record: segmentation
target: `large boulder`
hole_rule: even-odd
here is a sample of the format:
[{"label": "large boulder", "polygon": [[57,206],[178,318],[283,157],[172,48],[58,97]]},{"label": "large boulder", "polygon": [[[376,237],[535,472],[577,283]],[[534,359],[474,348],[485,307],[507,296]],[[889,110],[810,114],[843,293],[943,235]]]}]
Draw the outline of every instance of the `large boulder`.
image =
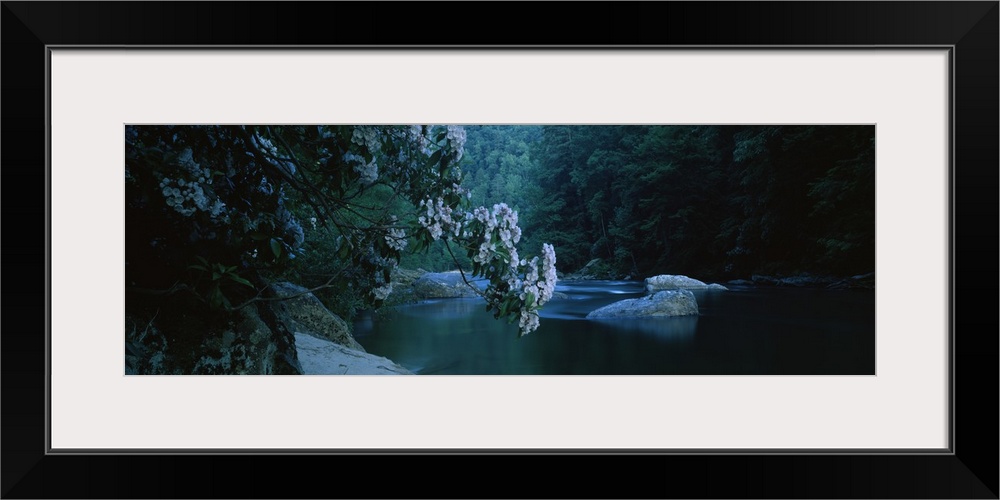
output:
[{"label": "large boulder", "polygon": [[457,271],[440,273],[427,273],[412,283],[412,287],[414,294],[420,299],[476,297],[480,295],[464,281],[461,273]]},{"label": "large boulder", "polygon": [[270,286],[275,298],[294,297],[289,299],[270,302],[278,322],[283,323],[288,330],[294,333],[305,333],[356,350],[364,352],[364,348],[352,337],[350,325],[338,316],[330,311],[311,293],[305,288],[289,282],[278,282]]},{"label": "large boulder", "polygon": [[701,281],[682,275],[659,275],[645,279],[646,291],[650,293],[663,290],[728,290],[725,286],[717,284],[707,284]]},{"label": "large boulder", "polygon": [[303,333],[295,333],[295,343],[303,373],[307,375],[327,375],[331,374],[348,375],[380,375],[413,374],[410,371],[386,358],[353,349]]},{"label": "large boulder", "polygon": [[427,270],[419,269],[413,270],[397,267],[392,271],[391,276],[392,289],[385,300],[384,305],[390,306],[413,303],[422,300],[415,293],[412,286],[414,282],[427,273]]},{"label": "large boulder", "polygon": [[588,319],[648,317],[664,317],[697,315],[699,312],[696,300],[692,292],[683,290],[674,290],[662,291],[640,298],[628,299],[613,303],[593,311],[585,317]]}]

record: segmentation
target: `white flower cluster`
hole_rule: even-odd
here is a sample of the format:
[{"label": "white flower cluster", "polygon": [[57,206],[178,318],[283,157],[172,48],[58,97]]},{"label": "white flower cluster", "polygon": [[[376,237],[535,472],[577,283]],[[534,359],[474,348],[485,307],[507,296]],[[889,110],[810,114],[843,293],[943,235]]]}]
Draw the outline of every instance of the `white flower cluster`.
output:
[{"label": "white flower cluster", "polygon": [[555,265],[556,259],[553,245],[545,243],[543,247],[542,277],[539,277],[537,262],[539,257],[534,257],[529,263],[519,298],[523,301],[527,301],[529,293],[534,299],[530,306],[526,305],[521,311],[519,325],[522,336],[538,328],[539,320],[537,309],[550,300],[553,295],[557,279]]},{"label": "white flower cluster", "polygon": [[[539,324],[538,309],[550,300],[553,295],[557,279],[555,263],[556,259],[554,248],[551,244],[543,244],[540,270],[538,256],[528,261],[519,259],[516,244],[520,241],[522,232],[518,225],[518,213],[504,203],[495,204],[491,209],[479,207],[470,212],[455,211],[445,203],[443,197],[421,201],[419,206],[427,212],[418,217],[418,221],[436,241],[445,235],[463,238],[473,251],[471,255],[473,261],[484,270],[482,274],[490,277],[492,282],[487,288],[485,296],[497,310],[501,310],[501,301],[508,304],[502,307],[519,315],[520,335],[525,335],[537,329]],[[463,195],[468,193],[456,184],[446,190]]]},{"label": "white flower cluster", "polygon": [[539,325],[539,317],[536,311],[531,311],[527,309],[522,309],[519,321],[520,335],[523,336],[537,329]]},{"label": "white flower cluster", "polygon": [[[555,266],[556,260],[554,246],[544,243],[541,266],[541,275],[539,271],[539,257],[534,257],[529,261],[519,260],[516,244],[521,240],[521,230],[518,226],[518,213],[503,203],[493,205],[492,211],[482,207],[476,208],[468,219],[480,222],[483,230],[482,237],[477,253],[473,255],[473,261],[494,271],[497,267],[506,264],[506,269],[503,274],[510,297],[520,301],[519,320],[520,335],[525,335],[537,329],[539,322],[537,310],[551,299],[557,279]],[[491,285],[492,290],[497,290],[496,285]],[[523,271],[524,275],[523,280],[519,275]],[[466,233],[466,237],[472,236]]]},{"label": "white flower cluster", "polygon": [[418,222],[429,231],[434,240],[438,240],[445,234],[451,234],[457,237],[460,233],[462,228],[462,221],[458,218],[453,218],[453,209],[445,203],[443,197],[439,197],[435,200],[428,199],[420,202],[420,208],[426,208],[426,215],[422,215],[418,217]]},{"label": "white flower cluster", "polygon": [[518,226],[518,214],[504,203],[493,205],[492,211],[488,211],[485,207],[477,207],[472,214],[472,218],[484,224],[485,230],[478,254],[473,257],[474,262],[485,264],[491,260],[497,248],[496,243],[493,239],[494,232],[499,236],[501,244],[510,256],[509,263],[511,269],[516,270],[519,264],[517,251],[515,246],[521,238],[521,230]]},{"label": "white flower cluster", "polygon": [[391,282],[381,286],[377,287],[372,290],[375,299],[379,300],[383,300],[391,294],[393,287]]},{"label": "white flower cluster", "polygon": [[260,182],[257,187],[257,190],[264,195],[269,196],[274,193],[274,186],[268,181],[267,177],[262,177]]},{"label": "white flower cluster", "polygon": [[270,140],[259,135],[251,136],[251,140],[253,140],[256,146],[261,150],[273,157],[277,157],[278,153],[277,149]]},{"label": "white flower cluster", "polygon": [[423,154],[428,156],[431,154],[429,138],[424,133],[424,126],[418,125],[411,125],[408,130],[408,135],[407,139],[413,144],[415,148]]},{"label": "white flower cluster", "polygon": [[[268,157],[266,161],[286,171],[291,175],[295,175],[297,167],[294,162],[280,156],[278,148],[268,139],[260,135],[254,134],[250,139],[254,146]],[[246,153],[249,157],[254,158],[254,154],[247,150]]]},{"label": "white flower cluster", "polygon": [[[389,227],[385,239],[390,248],[399,251],[404,250],[407,245],[406,232],[401,228]],[[397,218],[394,216],[390,217],[393,223],[397,222]]]},{"label": "white flower cluster", "polygon": [[203,186],[212,184],[211,170],[201,168],[199,164],[194,162],[192,150],[188,148],[181,152],[176,163],[184,169],[182,177],[177,179],[169,178],[162,179],[159,186],[168,206],[185,216],[190,216],[200,210],[208,213],[213,219],[225,214],[226,205],[217,198],[213,202],[208,197]]},{"label": "white flower cluster", "polygon": [[369,151],[374,152],[381,149],[381,143],[379,137],[379,131],[378,127],[372,126],[359,126],[354,128],[351,141],[355,144],[367,147]]},{"label": "white flower cluster", "polygon": [[463,196],[469,199],[472,197],[472,192],[456,183],[453,183],[451,188],[444,191],[447,193],[450,191],[455,193],[459,195],[459,196]]},{"label": "white flower cluster", "polygon": [[447,127],[446,138],[450,151],[455,157],[456,161],[461,160],[464,150],[464,145],[466,141],[466,132],[463,126],[455,126],[449,125]]},{"label": "white flower cluster", "polygon": [[371,162],[365,162],[364,158],[358,155],[351,153],[344,154],[344,161],[354,163],[353,169],[360,175],[360,180],[363,184],[368,185],[373,184],[379,177],[378,166],[374,157]]}]

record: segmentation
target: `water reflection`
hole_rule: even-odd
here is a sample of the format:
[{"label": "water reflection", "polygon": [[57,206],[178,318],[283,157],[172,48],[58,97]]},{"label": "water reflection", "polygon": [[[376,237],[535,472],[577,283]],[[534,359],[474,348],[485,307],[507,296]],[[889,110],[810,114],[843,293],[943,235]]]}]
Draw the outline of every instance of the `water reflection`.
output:
[{"label": "water reflection", "polygon": [[616,301],[644,296],[643,282],[582,281],[557,284],[556,291],[566,295],[548,302],[541,312],[540,328],[524,338],[517,338],[517,325],[494,319],[481,298],[445,299],[430,300],[377,313],[360,314],[355,323],[355,338],[371,353],[384,356],[419,374],[556,374],[627,375],[652,374],[874,374],[875,364],[875,304],[873,291],[845,291],[781,289],[748,289],[728,291],[695,291],[701,315],[688,317],[585,320],[587,313]]},{"label": "water reflection", "polygon": [[477,310],[485,310],[485,299],[475,297],[473,298],[455,298],[426,300],[417,304],[397,307],[392,311],[386,311],[386,317],[420,318],[430,316],[440,319],[466,318]]},{"label": "water reflection", "polygon": [[682,317],[602,319],[589,320],[605,327],[609,334],[634,334],[649,335],[662,340],[679,341],[691,341],[695,334],[698,323],[698,316],[685,316]]}]

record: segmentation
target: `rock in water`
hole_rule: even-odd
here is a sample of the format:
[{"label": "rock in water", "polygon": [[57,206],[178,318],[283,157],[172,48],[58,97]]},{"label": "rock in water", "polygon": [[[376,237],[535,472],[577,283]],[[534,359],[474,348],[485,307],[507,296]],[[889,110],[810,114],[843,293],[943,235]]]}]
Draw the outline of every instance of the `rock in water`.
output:
[{"label": "rock in water", "polygon": [[380,375],[411,374],[413,373],[388,359],[345,347],[313,336],[301,333],[295,333],[295,344],[299,360],[304,374],[326,375],[330,374],[351,375]]},{"label": "rock in water", "polygon": [[477,293],[463,281],[462,275],[456,271],[451,272],[439,273],[427,273],[422,276],[413,283],[412,287],[416,296],[421,299],[477,297]]},{"label": "rock in water", "polygon": [[701,281],[682,275],[659,275],[645,279],[647,293],[651,293],[662,290],[729,290],[722,285],[716,284],[707,284]]},{"label": "rock in water", "polygon": [[669,290],[659,292],[645,297],[634,299],[628,299],[613,303],[593,311],[586,316],[587,319],[641,317],[665,317],[695,315],[699,314],[697,303],[693,293],[687,290]]}]

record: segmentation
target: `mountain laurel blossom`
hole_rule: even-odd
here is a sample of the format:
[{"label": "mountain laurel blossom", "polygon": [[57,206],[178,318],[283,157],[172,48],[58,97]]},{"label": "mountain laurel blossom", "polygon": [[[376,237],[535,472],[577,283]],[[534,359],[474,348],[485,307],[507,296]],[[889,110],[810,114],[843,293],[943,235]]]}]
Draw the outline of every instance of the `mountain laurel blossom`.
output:
[{"label": "mountain laurel blossom", "polygon": [[379,138],[379,127],[373,126],[360,126],[354,128],[351,141],[352,143],[366,147],[371,151],[377,151],[381,149],[381,142]]},{"label": "mountain laurel blossom", "polygon": [[469,212],[463,212],[445,204],[442,197],[435,200],[428,199],[421,202],[419,206],[423,211],[417,220],[434,241],[446,236],[450,240],[461,238],[460,242],[468,249],[469,256],[474,263],[473,274],[489,278],[490,282],[484,295],[490,307],[497,309],[497,316],[510,313],[517,316],[521,337],[537,329],[539,325],[538,309],[550,300],[553,295],[557,280],[555,251],[553,245],[543,244],[540,274],[538,256],[534,257],[529,261],[520,259],[516,245],[520,240],[522,232],[518,225],[518,213],[504,203],[495,204],[491,210],[480,206]]},{"label": "mountain laurel blossom", "polygon": [[193,160],[193,151],[188,147],[178,155],[177,164],[180,168],[182,177],[176,179],[164,177],[159,184],[160,189],[167,205],[184,216],[190,216],[199,211],[206,212],[214,220],[218,218],[224,219],[226,215],[226,205],[219,199],[206,192],[212,183],[212,172],[208,169],[204,169]]},{"label": "mountain laurel blossom", "polygon": [[519,298],[525,302],[525,307],[521,309],[519,324],[522,336],[538,328],[539,322],[537,310],[552,298],[557,280],[555,264],[556,258],[553,245],[545,243],[543,247],[542,277],[538,275],[537,256],[527,263],[528,270],[523,281]]},{"label": "mountain laurel blossom", "polygon": [[462,225],[461,219],[456,220],[452,216],[455,210],[444,202],[443,197],[439,197],[435,200],[428,199],[420,202],[419,207],[426,210],[425,214],[418,217],[418,223],[430,232],[431,236],[434,240],[438,240],[445,234],[458,236],[461,231]]},{"label": "mountain laurel blossom", "polygon": [[[398,251],[403,251],[406,247],[408,242],[405,231],[401,228],[391,227],[387,229],[385,237],[386,242],[391,249]],[[390,220],[394,223],[397,222],[397,218],[393,215]]]},{"label": "mountain laurel blossom", "polygon": [[382,286],[374,288],[372,291],[373,295],[376,300],[384,300],[391,294],[393,287],[391,282]]},{"label": "mountain laurel blossom", "polygon": [[345,162],[353,163],[353,168],[355,172],[359,174],[360,180],[365,186],[370,185],[378,179],[379,175],[377,161],[373,158],[371,162],[366,162],[363,157],[352,153],[348,153],[343,156]]},{"label": "mountain laurel blossom", "polygon": [[466,140],[466,133],[463,126],[447,126],[446,139],[447,139],[450,151],[455,157],[455,161],[461,160],[463,153]]}]

